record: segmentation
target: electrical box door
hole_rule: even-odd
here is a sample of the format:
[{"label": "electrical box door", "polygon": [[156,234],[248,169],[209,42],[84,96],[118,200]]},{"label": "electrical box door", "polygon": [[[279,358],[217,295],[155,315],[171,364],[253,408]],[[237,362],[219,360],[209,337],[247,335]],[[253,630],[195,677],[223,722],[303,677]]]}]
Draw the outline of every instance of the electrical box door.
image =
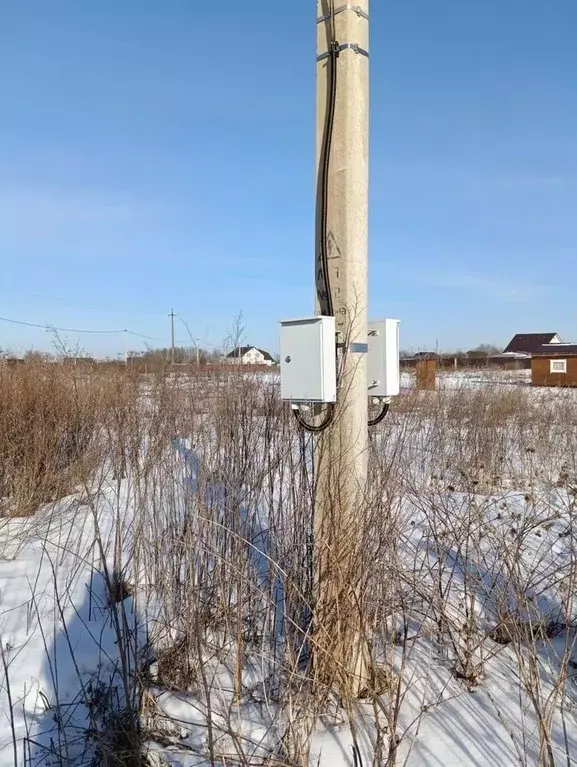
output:
[{"label": "electrical box door", "polygon": [[335,317],[315,316],[316,317],[290,320],[281,322],[280,343],[281,398],[295,403],[309,402],[314,403],[332,403],[336,401],[336,352]]},{"label": "electrical box door", "polygon": [[399,331],[400,321],[395,319],[385,319],[368,323],[368,363],[367,368],[368,390],[369,396],[384,398],[398,396],[400,389],[400,348]]}]

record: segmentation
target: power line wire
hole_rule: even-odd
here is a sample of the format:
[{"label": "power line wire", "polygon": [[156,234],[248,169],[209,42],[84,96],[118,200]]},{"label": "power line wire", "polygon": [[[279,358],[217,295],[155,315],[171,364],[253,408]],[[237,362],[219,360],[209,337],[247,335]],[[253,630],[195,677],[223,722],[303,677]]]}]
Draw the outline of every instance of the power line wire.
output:
[{"label": "power line wire", "polygon": [[[13,318],[0,317],[0,322],[39,329],[48,331],[52,330],[60,332],[64,332],[95,335],[120,335],[125,333],[131,336],[152,341],[160,342],[160,339],[125,328],[119,329],[85,329],[62,327],[47,323],[42,324],[13,319]],[[220,348],[221,345],[214,344],[205,339],[194,339],[200,341],[203,346],[207,346],[215,349]],[[192,342],[190,340],[176,343],[179,346],[184,346]]]},{"label": "power line wire", "polygon": [[125,328],[121,329],[108,329],[104,330],[84,329],[60,327],[49,324],[50,323],[42,324],[34,323],[12,319],[10,318],[0,317],[0,321],[21,326],[31,327],[46,330],[52,330],[62,332],[68,332],[82,334],[91,334],[104,335],[121,334],[125,333],[139,338],[156,341],[156,338],[129,330]]},{"label": "power line wire", "polygon": [[125,332],[130,335],[148,340],[157,341],[158,343],[159,339],[146,335],[141,334],[133,331],[127,330],[121,332]]},{"label": "power line wire", "polygon": [[200,348],[209,347],[213,349],[222,349],[223,345],[221,344],[214,344],[210,342],[199,339],[202,342],[199,344],[195,344],[191,339],[184,341],[176,341],[175,343],[177,348],[183,348],[181,347],[191,348],[191,344],[194,349],[198,345]]},{"label": "power line wire", "polygon": [[[196,347],[200,341],[204,346],[208,346],[214,349],[220,349],[222,345],[213,344],[206,339],[206,335],[202,340],[200,337],[193,337],[188,322],[179,314],[174,315],[179,319],[184,326],[187,331],[189,335],[190,342]],[[207,336],[209,329],[207,325]],[[185,345],[180,343],[179,343],[179,345]]]}]

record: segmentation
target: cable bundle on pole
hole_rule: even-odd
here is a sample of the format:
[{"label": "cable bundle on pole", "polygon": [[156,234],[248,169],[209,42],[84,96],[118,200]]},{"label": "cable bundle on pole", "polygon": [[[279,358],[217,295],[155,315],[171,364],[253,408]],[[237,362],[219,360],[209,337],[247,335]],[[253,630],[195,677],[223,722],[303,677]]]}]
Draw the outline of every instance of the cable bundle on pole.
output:
[{"label": "cable bundle on pole", "polygon": [[[336,30],[334,0],[329,0],[330,16],[327,74],[327,105],[319,171],[319,182],[317,202],[318,206],[319,222],[317,238],[317,260],[321,262],[322,272],[323,292],[317,284],[317,296],[321,310],[325,316],[334,316],[334,307],[329,274],[328,233],[328,205],[330,164],[335,116],[337,91],[337,72],[340,47],[336,39]],[[319,424],[311,424],[304,419],[298,410],[293,410],[298,423],[302,428],[311,433],[319,433],[327,429],[334,420],[335,404],[328,403],[325,416]]]},{"label": "cable bundle on pole", "polygon": [[330,0],[330,33],[327,66],[327,104],[319,174],[319,191],[318,200],[320,220],[318,230],[317,256],[321,263],[323,280],[324,295],[317,289],[318,300],[320,305],[327,316],[334,316],[334,308],[329,274],[328,235],[328,206],[330,165],[336,106],[338,62],[340,47],[336,39],[336,33],[334,0]]}]

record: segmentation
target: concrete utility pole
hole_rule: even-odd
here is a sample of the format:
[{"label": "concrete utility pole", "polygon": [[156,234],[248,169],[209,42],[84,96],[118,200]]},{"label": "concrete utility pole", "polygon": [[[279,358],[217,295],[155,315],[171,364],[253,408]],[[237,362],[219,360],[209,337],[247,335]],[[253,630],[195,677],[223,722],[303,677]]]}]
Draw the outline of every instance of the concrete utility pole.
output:
[{"label": "concrete utility pole", "polygon": [[[360,546],[367,475],[368,431],[368,401],[366,355],[367,331],[368,195],[369,137],[369,0],[356,0],[351,5],[335,0],[317,0],[317,224],[316,271],[317,309],[321,314],[335,314],[339,348],[339,392],[333,422],[319,439],[316,451],[318,480],[315,513],[315,604],[313,648],[315,678],[326,690],[335,688],[345,697],[356,697],[368,684],[358,598],[361,569],[371,565],[365,561]],[[325,176],[326,193],[323,200],[323,160],[327,155],[327,119],[331,110],[331,91],[334,103],[328,172]]]},{"label": "concrete utility pole", "polygon": [[172,308],[169,316],[171,320],[171,364],[174,365],[175,363],[175,333],[174,324],[175,314]]}]

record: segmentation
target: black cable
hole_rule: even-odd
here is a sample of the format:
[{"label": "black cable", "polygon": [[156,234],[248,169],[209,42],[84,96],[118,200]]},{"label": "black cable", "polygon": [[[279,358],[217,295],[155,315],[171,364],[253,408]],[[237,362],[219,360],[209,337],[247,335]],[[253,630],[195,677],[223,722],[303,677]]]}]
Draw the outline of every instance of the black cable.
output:
[{"label": "black cable", "polygon": [[[321,294],[317,287],[317,294],[321,310],[328,316],[334,316],[334,308],[329,275],[328,252],[327,244],[328,236],[328,193],[330,162],[336,105],[337,83],[337,62],[341,48],[336,40],[334,0],[330,0],[330,33],[328,65],[327,101],[325,124],[319,174],[320,188],[317,202],[320,206],[320,220],[318,248],[318,255],[322,264],[323,282],[326,295],[326,307]],[[321,433],[329,427],[334,418],[335,407],[334,403],[328,403],[326,415],[322,422],[315,425],[307,422],[301,415],[297,409],[293,411],[299,425],[308,432],[315,434]]]},{"label": "black cable", "polygon": [[[329,274],[327,241],[328,235],[328,193],[330,162],[336,103],[337,73],[337,61],[339,53],[339,46],[335,39],[334,0],[331,0],[330,6],[331,16],[328,67],[327,104],[325,126],[321,156],[320,179],[320,227],[318,247],[322,268],[324,287],[326,295],[326,307],[323,307],[323,296],[317,291],[320,306],[326,309],[327,316],[334,316],[334,309]],[[308,432],[317,434],[328,428],[333,421],[335,408],[333,403],[329,403],[325,419],[319,424],[314,425],[307,422],[297,410],[293,411],[299,425]]]},{"label": "black cable", "polygon": [[311,433],[319,433],[325,430],[333,422],[335,407],[333,403],[328,403],[327,407],[328,409],[327,413],[323,421],[319,424],[315,425],[309,423],[303,419],[298,410],[292,410],[298,423],[303,429]]},{"label": "black cable", "polygon": [[331,0],[331,20],[328,65],[327,101],[326,116],[320,167],[320,192],[319,196],[320,212],[320,218],[318,252],[322,266],[324,288],[326,295],[326,307],[323,307],[324,302],[319,291],[317,293],[321,307],[326,308],[327,316],[334,316],[334,309],[329,275],[328,252],[327,244],[328,236],[328,193],[330,162],[336,105],[337,83],[337,62],[340,51],[339,45],[335,38],[334,0]]},{"label": "black cable", "polygon": [[369,420],[368,423],[369,426],[375,426],[382,422],[388,413],[390,408],[390,403],[384,403],[383,407],[379,415],[374,418]]}]

